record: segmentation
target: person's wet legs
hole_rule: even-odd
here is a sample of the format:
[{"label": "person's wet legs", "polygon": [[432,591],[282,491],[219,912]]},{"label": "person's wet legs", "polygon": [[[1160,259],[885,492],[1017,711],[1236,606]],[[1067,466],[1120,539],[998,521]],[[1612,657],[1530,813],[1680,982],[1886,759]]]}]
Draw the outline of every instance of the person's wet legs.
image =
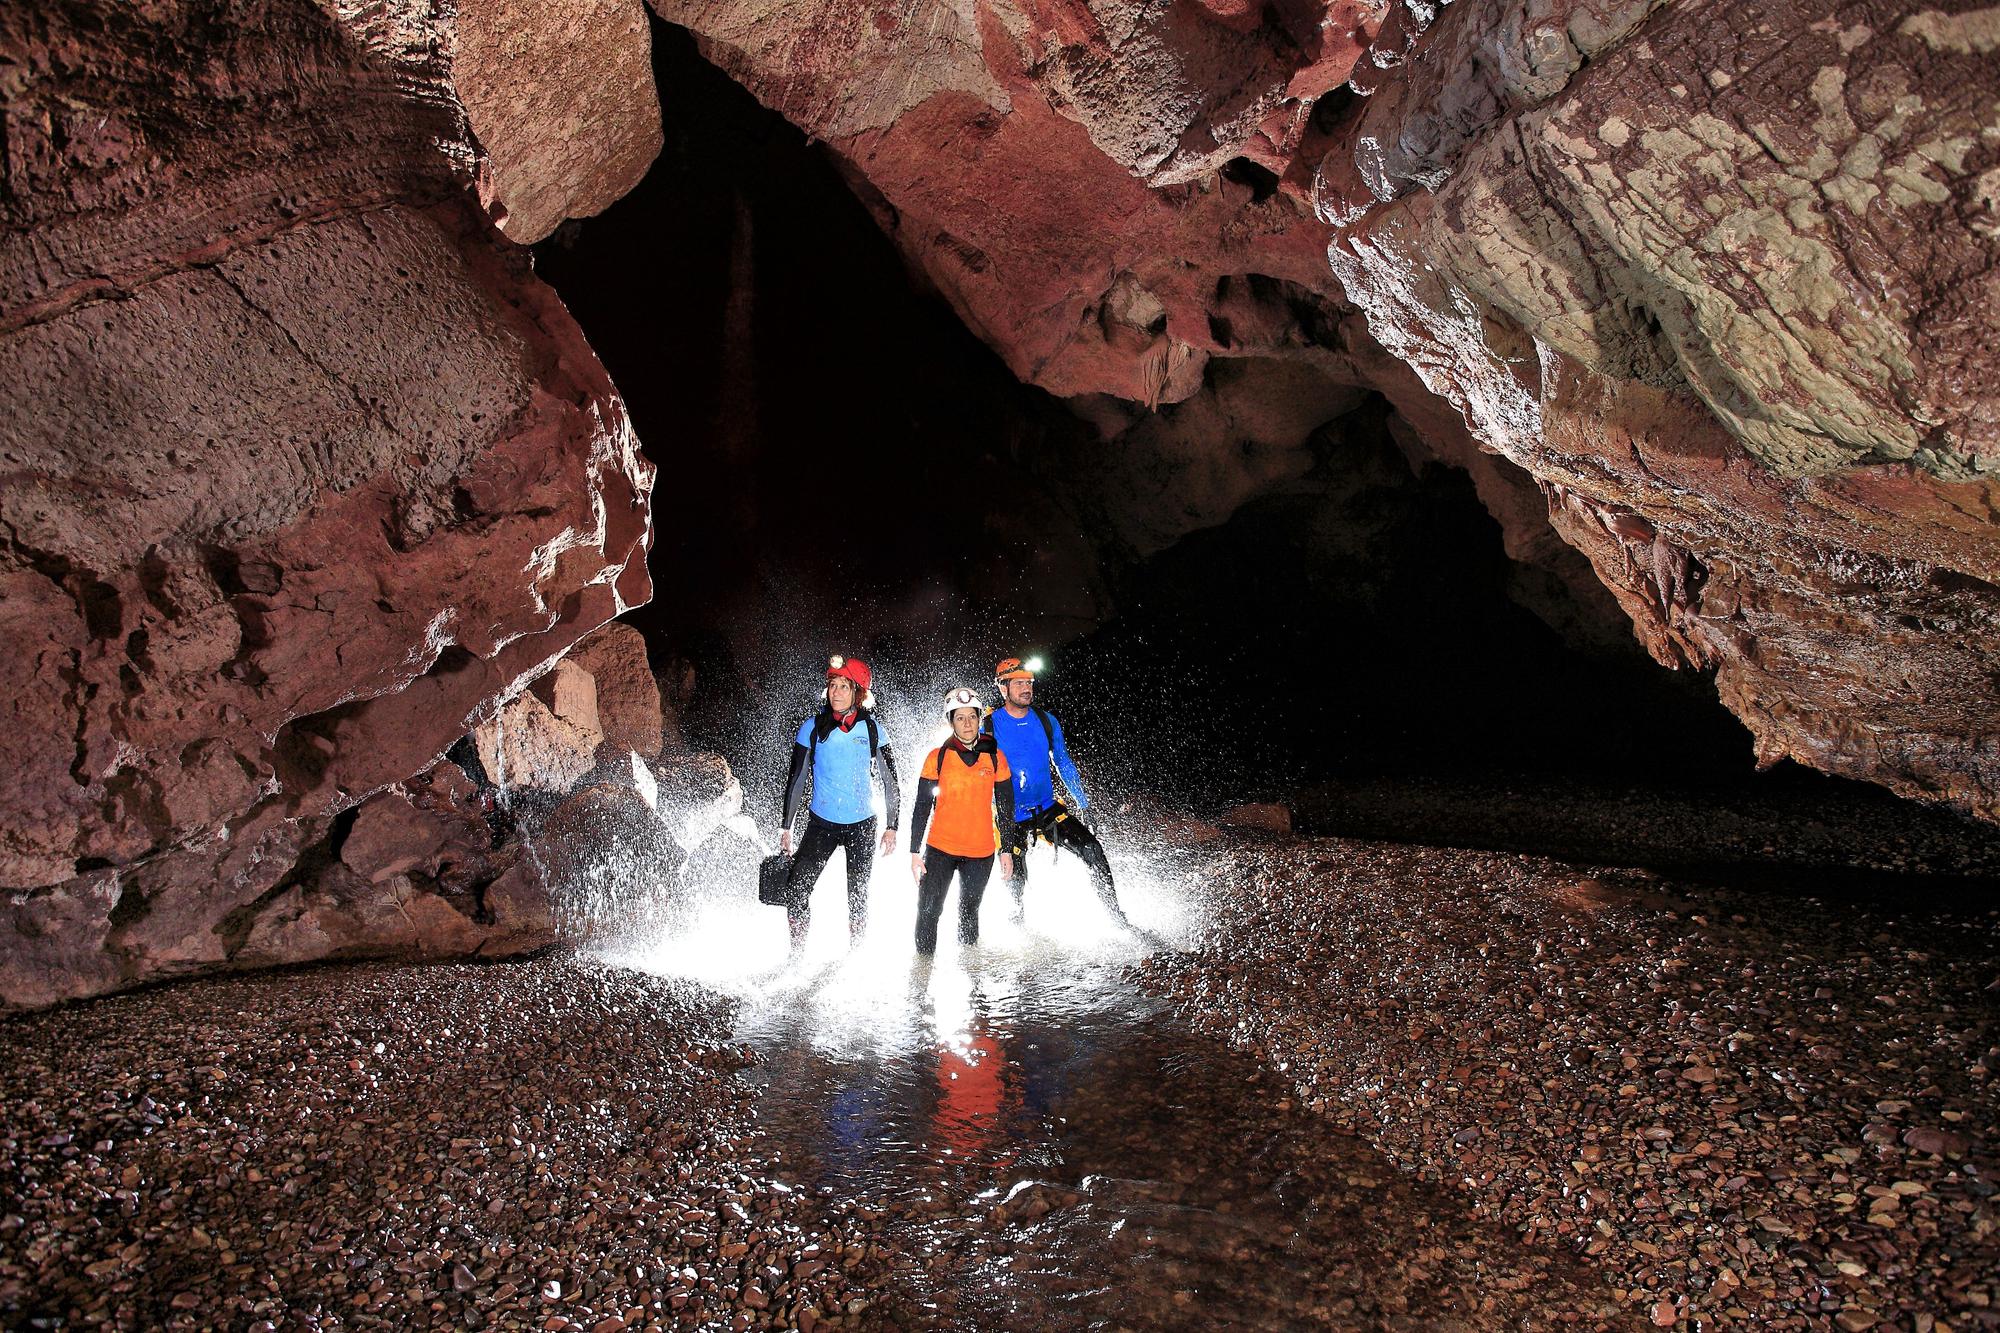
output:
[{"label": "person's wet legs", "polygon": [[787,882],[788,893],[787,912],[791,949],[795,954],[803,949],[810,922],[810,898],[815,885],[837,845],[833,826],[809,815],[807,828],[791,864]]},{"label": "person's wet legs", "polygon": [[876,821],[871,818],[841,828],[841,844],[845,853],[848,897],[848,924],[851,944],[859,941],[866,930],[869,886],[873,871]]},{"label": "person's wet legs", "polygon": [[1027,850],[1031,843],[1031,836],[1026,824],[1016,824],[1012,843],[1019,849],[1012,858],[1013,873],[1005,878],[1005,884],[1011,896],[1009,915],[1010,923],[1020,925],[1024,919],[1024,895],[1028,872],[1027,859]]},{"label": "person's wet legs", "polygon": [[1117,897],[1112,872],[1107,855],[1095,835],[1078,820],[1072,818],[1060,822],[1057,847],[1075,854],[1084,864],[1090,877],[1093,889],[1108,913],[1119,924],[1129,929],[1133,926],[1125,915]]},{"label": "person's wet legs", "polygon": [[928,847],[925,852],[925,867],[919,886],[915,942],[917,953],[922,956],[929,956],[935,953],[938,928],[944,900],[952,877],[961,865],[961,859]]},{"label": "person's wet legs", "polygon": [[984,893],[994,865],[995,857],[990,855],[977,860],[966,860],[961,863],[959,890],[959,916],[958,939],[963,946],[976,943],[979,936],[979,912]]}]

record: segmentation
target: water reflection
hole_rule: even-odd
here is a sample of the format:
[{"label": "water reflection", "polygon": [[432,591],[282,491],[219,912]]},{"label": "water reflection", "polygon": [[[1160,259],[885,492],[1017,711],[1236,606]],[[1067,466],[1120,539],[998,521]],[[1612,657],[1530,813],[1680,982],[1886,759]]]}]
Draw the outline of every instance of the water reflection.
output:
[{"label": "water reflection", "polygon": [[976,1012],[959,1044],[944,1044],[937,1047],[933,1105],[930,1109],[931,1151],[963,1161],[982,1156],[998,1137],[1000,1117],[1009,1102],[1019,1104],[1019,1075],[1006,1064],[1005,1045],[991,1030],[987,1017]]},{"label": "water reflection", "polygon": [[[928,1275],[881,1326],[927,1325],[984,1329],[1482,1327],[1539,1324],[1549,1311],[1612,1310],[1612,1303],[1553,1256],[1524,1249],[1510,1233],[1470,1222],[1455,1199],[1399,1175],[1363,1144],[1294,1107],[1282,1078],[1184,1025],[1130,985],[1125,969],[1153,945],[1115,928],[1074,866],[1037,866],[1022,928],[995,911],[979,946],[942,945],[933,964],[913,960],[915,886],[878,869],[869,932],[849,949],[841,913],[819,913],[804,957],[787,965],[784,913],[755,903],[750,879],[713,886],[669,928],[611,951],[615,962],[698,979],[738,998],[737,1035],[759,1050],[760,1132],[797,1181],[885,1213],[891,1233]],[[1134,919],[1181,939],[1194,919],[1170,859],[1147,864],[1120,857],[1120,890]],[[1426,1245],[1436,1257],[1418,1269],[1406,1257]]]},{"label": "water reflection", "polygon": [[[1011,925],[1001,903],[989,903],[980,945],[958,946],[947,938],[931,961],[914,956],[915,892],[900,854],[878,862],[867,932],[850,944],[840,913],[817,913],[803,954],[788,957],[784,912],[755,902],[750,879],[711,874],[657,931],[604,950],[610,962],[699,981],[738,1000],[737,1034],[764,1057],[750,1075],[767,1091],[760,1112],[767,1132],[787,1139],[787,1160],[802,1152],[828,1184],[890,1198],[925,1192],[944,1181],[975,1190],[1024,1165],[1047,1167],[1059,1160],[1060,1102],[1107,1027],[1123,1029],[1155,1008],[1124,980],[1124,969],[1189,922],[1171,857],[1120,856],[1119,872],[1129,913],[1153,934],[1140,938],[1116,925],[1095,898],[1080,866],[1040,848],[1024,923]],[[838,894],[843,876],[832,867],[820,891]]]}]

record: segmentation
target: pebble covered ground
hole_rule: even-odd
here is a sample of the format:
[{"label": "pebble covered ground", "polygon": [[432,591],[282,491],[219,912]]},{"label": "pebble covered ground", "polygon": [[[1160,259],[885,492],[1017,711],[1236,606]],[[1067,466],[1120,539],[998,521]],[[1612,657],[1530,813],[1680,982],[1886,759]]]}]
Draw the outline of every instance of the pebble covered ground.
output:
[{"label": "pebble covered ground", "polygon": [[1130,1044],[1108,1054],[1089,1085],[1064,1103],[1063,1164],[977,1210],[955,1209],[929,1228],[929,1242],[952,1245],[959,1269],[940,1304],[952,1327],[979,1330],[1383,1330],[1387,1333],[1469,1333],[1490,1329],[1642,1329],[1645,1321],[1622,1309],[1598,1273],[1554,1247],[1521,1246],[1504,1226],[1476,1219],[1454,1190],[1398,1171],[1371,1145],[1329,1127],[1297,1103],[1283,1079],[1246,1053],[1203,1050],[1170,1015],[1135,1025]]},{"label": "pebble covered ground", "polygon": [[850,1324],[864,1318],[891,1275],[861,1215],[786,1186],[745,1150],[754,1125],[749,1087],[733,1076],[749,1057],[726,1042],[723,1008],[678,983],[551,957],[510,965],[325,967],[185,983],[10,1020],[0,1028],[0,1323],[11,1328],[245,1329],[510,1328],[604,1332],[652,1327],[797,1328]]},{"label": "pebble covered ground", "polygon": [[[772,1055],[757,1071],[773,1087],[760,1122],[807,1181],[864,1193],[881,1212],[893,1248],[922,1257],[925,1281],[911,1285],[901,1327],[1056,1333],[1090,1330],[1393,1330],[1397,1333],[1465,1333],[1488,1328],[1642,1328],[1588,1264],[1554,1247],[1522,1246],[1509,1227],[1475,1218],[1456,1191],[1397,1170],[1375,1149],[1302,1107],[1285,1079],[1252,1054],[1201,1033],[1129,984],[1123,963],[1044,937],[978,952],[967,1009],[951,1017],[957,978],[933,979],[938,1014],[915,1019],[916,1040],[893,1031],[866,1043],[797,1043],[767,1028],[757,1040]],[[877,1011],[881,1033],[899,1021]]]},{"label": "pebble covered ground", "polygon": [[[994,1108],[969,1122],[931,1065],[839,1072],[808,1048],[785,1051],[775,1078],[744,1079],[746,1051],[724,1040],[723,1012],[686,986],[580,958],[508,964],[320,967],[156,988],[0,1025],[6,1169],[0,1200],[0,1325],[10,1328],[495,1329],[787,1328],[1475,1330],[1496,1327],[1624,1328],[1634,1323],[1588,1266],[1555,1249],[1520,1247],[1504,1227],[1474,1219],[1454,1191],[1400,1174],[1373,1149],[1298,1106],[1281,1077],[1114,983],[1099,1008],[1065,1010],[1052,1027],[1031,1004],[995,1013],[979,1040],[1043,1045],[1062,1093],[1037,1106],[1017,1062],[993,1073]],[[909,1096],[908,1117],[876,1118],[859,1175],[813,1160],[838,1142],[857,1093],[870,1102]]]},{"label": "pebble covered ground", "polygon": [[1217,852],[1204,871],[1214,914],[1196,951],[1153,958],[1144,977],[1197,1022],[1259,1053],[1290,1078],[1308,1105],[1366,1138],[1406,1171],[1459,1189],[1482,1214],[1518,1228],[1528,1243],[1569,1248],[1601,1266],[1628,1307],[1660,1327],[1977,1329],[2000,1325],[2000,908],[1991,894],[1959,904],[1876,907],[1793,894],[1734,891],[1523,856],[1349,841],[1276,839]]},{"label": "pebble covered ground", "polygon": [[[830,1115],[778,1116],[722,1001],[690,985],[567,955],[491,965],[333,966],[179,983],[0,1022],[0,1327],[301,1329],[1204,1328],[1454,1329],[1643,1326],[1956,1330],[2000,1327],[2000,910],[1989,896],[1903,908],[1707,886],[1516,855],[1324,839],[1238,837],[1180,851],[1207,920],[1191,953],[1158,952],[1136,975],[1172,1007],[1115,1001],[1105,1031],[1085,1035],[1079,1009],[1040,1030],[1027,1009],[994,1009],[989,1036],[1074,1044],[1052,1103],[1004,1094],[1024,1128],[983,1132],[979,1154],[929,1160],[895,1189],[845,1182],[816,1163],[810,1136]],[[937,1070],[921,1068],[913,1110],[936,1123]]]}]

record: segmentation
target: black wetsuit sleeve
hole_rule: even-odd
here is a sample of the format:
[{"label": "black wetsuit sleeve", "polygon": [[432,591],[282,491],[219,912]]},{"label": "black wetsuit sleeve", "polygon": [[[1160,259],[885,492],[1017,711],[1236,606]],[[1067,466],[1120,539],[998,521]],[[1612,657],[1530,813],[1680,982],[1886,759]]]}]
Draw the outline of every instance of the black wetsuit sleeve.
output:
[{"label": "black wetsuit sleeve", "polygon": [[910,840],[910,850],[915,853],[921,852],[925,833],[935,804],[938,785],[938,780],[919,776],[916,801],[912,817]]},{"label": "black wetsuit sleeve", "polygon": [[792,752],[790,769],[786,785],[780,831],[792,828],[805,789],[810,751],[808,746],[795,743]]},{"label": "black wetsuit sleeve", "polygon": [[1014,817],[1015,801],[1015,787],[1012,780],[994,783],[994,797],[1000,841],[1000,851],[1011,853],[1020,850],[1013,845],[1016,841],[1016,826]]},{"label": "black wetsuit sleeve", "polygon": [[880,775],[884,795],[886,814],[886,827],[890,830],[898,830],[900,821],[900,787],[895,765],[890,748],[885,746],[879,751]]}]

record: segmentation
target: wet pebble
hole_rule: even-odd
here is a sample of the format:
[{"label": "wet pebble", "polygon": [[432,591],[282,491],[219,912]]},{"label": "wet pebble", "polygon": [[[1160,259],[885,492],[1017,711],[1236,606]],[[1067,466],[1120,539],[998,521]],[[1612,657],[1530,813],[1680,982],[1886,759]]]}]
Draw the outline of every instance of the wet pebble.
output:
[{"label": "wet pebble", "polygon": [[1516,855],[1326,839],[1219,849],[1203,877],[1215,916],[1198,950],[1155,958],[1144,978],[1186,1014],[1281,1069],[1308,1105],[1382,1149],[1404,1172],[1460,1190],[1481,1213],[1515,1227],[1528,1242],[1580,1255],[1611,1275],[1626,1305],[1653,1322],[1767,1327],[2000,1327],[2000,1091],[1990,1074],[2000,1063],[1993,982],[2000,974],[2000,914],[1987,903],[1891,908],[1664,880],[1655,875]]},{"label": "wet pebble", "polygon": [[[503,966],[327,967],[189,983],[11,1019],[0,1030],[0,1327],[480,1328],[799,1327],[844,1310],[885,1271],[875,1258],[789,1276],[782,1310],[739,1267],[752,1239],[781,1260],[813,1246],[851,1245],[869,1234],[862,1222],[784,1184],[754,1154],[753,1092],[735,1078],[747,1054],[728,1040],[726,1009],[691,988],[577,959],[554,957]],[[657,1272],[675,1273],[671,1303],[655,1287]]]}]

